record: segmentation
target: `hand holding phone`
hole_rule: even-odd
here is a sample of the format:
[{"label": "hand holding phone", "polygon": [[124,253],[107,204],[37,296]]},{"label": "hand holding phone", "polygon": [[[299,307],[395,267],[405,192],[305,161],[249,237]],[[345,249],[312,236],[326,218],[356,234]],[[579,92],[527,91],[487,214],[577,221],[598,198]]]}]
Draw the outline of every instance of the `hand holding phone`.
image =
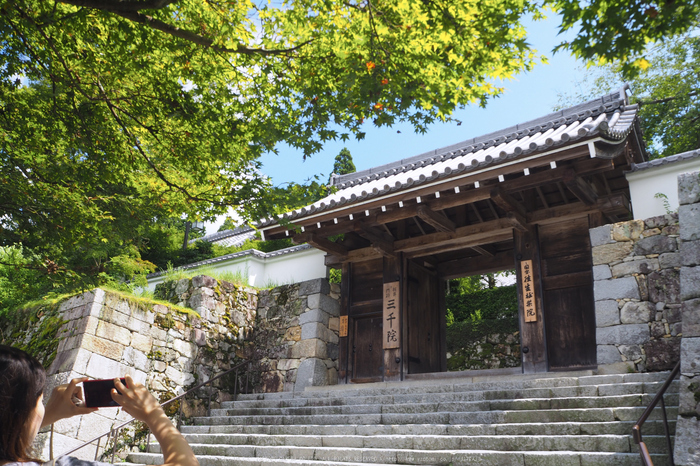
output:
[{"label": "hand holding phone", "polygon": [[[108,407],[116,407],[120,405],[112,399],[111,390],[116,388],[114,383],[114,379],[103,379],[101,380],[89,380],[83,382],[83,389],[85,396],[85,406],[89,408]],[[119,378],[122,384],[126,385],[126,378]]]}]

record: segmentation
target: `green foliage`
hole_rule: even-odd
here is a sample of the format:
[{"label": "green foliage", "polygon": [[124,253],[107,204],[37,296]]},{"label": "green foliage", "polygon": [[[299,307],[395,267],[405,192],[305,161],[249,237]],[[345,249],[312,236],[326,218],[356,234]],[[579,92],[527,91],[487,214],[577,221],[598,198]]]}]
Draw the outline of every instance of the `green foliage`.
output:
[{"label": "green foliage", "polygon": [[532,67],[536,59],[519,19],[535,9],[530,3],[517,0],[485,0],[443,4],[413,0],[391,0],[381,4],[310,0],[262,4],[245,1],[204,2],[193,0],[123,2],[116,0],[97,2],[15,0],[1,8],[0,36],[3,65],[0,70],[0,197],[3,201],[0,245],[20,243],[72,271],[93,276],[99,274],[106,262],[128,244],[140,245],[143,226],[155,218],[187,217],[192,220],[210,220],[234,207],[247,220],[281,212],[306,194],[274,189],[260,171],[259,155],[283,142],[312,156],[329,140],[365,137],[360,127],[366,120],[380,127],[406,121],[422,132],[433,121],[447,119],[456,108],[472,103],[484,104],[503,90],[494,83]]},{"label": "green foliage", "polygon": [[[697,77],[700,73],[700,38],[695,34],[687,34],[648,49],[649,68],[640,72],[629,83],[632,91],[631,102],[640,104],[639,117],[643,135],[650,158],[654,159],[700,148],[700,90]],[[565,107],[572,103],[590,99],[615,90],[611,86],[616,85],[624,79],[622,63],[616,62],[609,64],[591,68],[583,81],[578,83],[581,92],[560,96],[560,107]]]},{"label": "green foliage", "polygon": [[43,271],[32,268],[32,264],[41,260],[20,245],[0,247],[0,317],[8,312],[13,311],[26,301],[39,298],[52,289],[52,284]]},{"label": "green foliage", "polygon": [[337,175],[341,175],[348,174],[356,172],[356,168],[353,162],[352,156],[349,150],[344,147],[335,158],[332,173],[335,173]]},{"label": "green foliage", "polygon": [[576,38],[569,42],[563,42],[555,50],[565,49],[570,50],[578,57],[600,64],[618,61],[622,73],[625,78],[632,78],[648,67],[650,61],[645,58],[647,44],[661,41],[684,33],[696,26],[700,11],[700,0],[592,0],[585,2],[577,0],[547,0],[543,3],[552,7],[562,15],[561,32],[574,28],[578,30]]},{"label": "green foliage", "polygon": [[453,312],[455,320],[459,322],[477,319],[492,319],[496,320],[505,319],[513,316],[517,316],[517,295],[515,285],[511,285],[489,289],[485,289],[466,293],[450,293],[446,298],[446,302],[447,308]]},{"label": "green foliage", "polygon": [[214,244],[212,250],[213,254],[212,257],[217,257],[251,249],[255,249],[262,252],[271,252],[293,246],[293,244],[290,238],[285,238],[281,239],[263,241],[256,239],[249,239],[239,246],[231,246],[227,247]]},{"label": "green foliage", "polygon": [[227,216],[222,224],[217,231],[220,232],[224,231],[233,230],[237,227],[236,221],[231,217]]},{"label": "green foliage", "polygon": [[478,340],[492,334],[509,334],[518,331],[518,310],[516,285],[490,288],[462,293],[452,291],[446,298],[448,319],[447,334],[447,351],[454,351],[467,345],[471,342]]},{"label": "green foliage", "polygon": [[334,283],[339,284],[341,283],[342,275],[342,271],[341,269],[337,269],[331,268],[329,272],[329,283]]}]

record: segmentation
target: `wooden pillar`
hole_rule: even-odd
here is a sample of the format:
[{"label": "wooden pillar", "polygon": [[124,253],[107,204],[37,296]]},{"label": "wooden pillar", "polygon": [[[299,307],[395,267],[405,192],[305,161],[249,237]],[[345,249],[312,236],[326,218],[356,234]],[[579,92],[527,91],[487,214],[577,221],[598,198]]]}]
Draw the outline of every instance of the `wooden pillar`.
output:
[{"label": "wooden pillar", "polygon": [[[530,373],[547,372],[548,366],[543,301],[543,291],[541,283],[540,254],[539,242],[536,227],[532,226],[525,233],[514,229],[514,249],[517,283],[518,307],[520,327],[521,355],[523,373]],[[525,313],[526,298],[523,294],[523,276],[520,263],[527,260],[532,261],[532,282],[535,299],[534,303],[536,316],[535,322],[526,322]]]},{"label": "wooden pillar", "polygon": [[[405,324],[403,318],[400,318],[398,333],[400,342],[398,348],[384,349],[384,381],[400,381],[402,377],[402,347],[405,343],[400,336],[403,334],[402,330]],[[384,257],[383,262],[383,283],[388,283],[399,282],[399,294],[400,300],[398,314],[403,317],[405,305],[403,297],[404,296],[402,282],[402,259],[399,254],[398,257]],[[382,325],[387,326],[386,321]]]},{"label": "wooden pillar", "polygon": [[349,327],[348,319],[349,309],[349,303],[351,276],[351,264],[348,262],[343,262],[341,270],[341,283],[340,320],[345,322],[340,326],[346,328],[344,333],[341,328],[339,343],[339,361],[338,384],[348,384],[350,354],[348,345],[349,345],[348,331]]},{"label": "wooden pillar", "polygon": [[439,350],[440,364],[440,372],[447,372],[447,355],[446,332],[446,297],[447,287],[449,286],[449,282],[440,278],[439,281],[438,298],[439,302],[440,324],[440,346]]}]

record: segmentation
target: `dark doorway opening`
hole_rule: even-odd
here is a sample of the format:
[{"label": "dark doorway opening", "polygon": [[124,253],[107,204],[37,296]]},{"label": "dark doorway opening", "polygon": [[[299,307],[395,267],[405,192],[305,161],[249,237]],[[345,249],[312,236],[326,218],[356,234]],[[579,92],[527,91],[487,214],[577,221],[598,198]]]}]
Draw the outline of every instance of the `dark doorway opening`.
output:
[{"label": "dark doorway opening", "polygon": [[501,272],[482,274],[448,280],[445,289],[447,370],[452,372],[457,371],[512,368],[521,366],[518,312],[518,301],[514,271],[508,270]]}]

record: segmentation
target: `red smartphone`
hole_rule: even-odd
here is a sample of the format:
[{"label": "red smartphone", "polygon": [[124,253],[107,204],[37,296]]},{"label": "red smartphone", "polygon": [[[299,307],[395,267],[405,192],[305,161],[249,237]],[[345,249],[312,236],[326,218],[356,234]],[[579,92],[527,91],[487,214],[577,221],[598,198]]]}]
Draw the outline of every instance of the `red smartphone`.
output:
[{"label": "red smartphone", "polygon": [[[114,379],[104,379],[102,380],[91,380],[83,382],[83,388],[85,399],[85,406],[90,408],[109,407],[113,407],[120,406],[111,398],[111,391],[114,387]],[[122,384],[126,385],[126,382],[125,378],[119,378]]]}]

